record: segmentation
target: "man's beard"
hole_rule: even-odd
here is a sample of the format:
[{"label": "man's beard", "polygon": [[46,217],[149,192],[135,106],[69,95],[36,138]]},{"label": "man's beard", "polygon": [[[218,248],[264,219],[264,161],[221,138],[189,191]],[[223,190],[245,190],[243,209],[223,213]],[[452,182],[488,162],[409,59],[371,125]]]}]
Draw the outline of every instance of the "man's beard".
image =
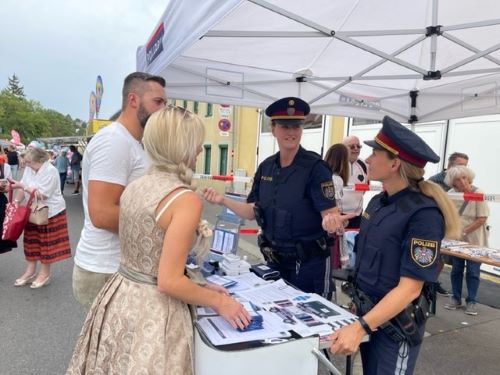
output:
[{"label": "man's beard", "polygon": [[144,129],[149,118],[151,114],[147,112],[143,105],[141,104],[140,103],[137,113],[137,118],[142,128]]}]

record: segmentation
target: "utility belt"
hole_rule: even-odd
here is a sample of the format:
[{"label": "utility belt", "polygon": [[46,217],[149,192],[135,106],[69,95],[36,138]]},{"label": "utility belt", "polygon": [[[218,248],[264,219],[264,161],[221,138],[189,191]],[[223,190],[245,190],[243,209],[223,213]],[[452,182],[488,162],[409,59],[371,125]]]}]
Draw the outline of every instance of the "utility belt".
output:
[{"label": "utility belt", "polygon": [[[431,286],[424,284],[421,294],[416,300],[406,306],[400,313],[390,320],[378,327],[387,334],[393,341],[398,342],[406,341],[411,347],[422,343],[422,338],[419,329],[426,321],[429,315],[430,307],[433,297]],[[363,316],[373,308],[378,302],[378,300],[373,300],[361,290],[353,285],[352,281],[347,279],[347,285],[342,288],[350,295],[356,308],[356,312],[358,316]]]},{"label": "utility belt", "polygon": [[[258,236],[258,245],[264,257],[267,262],[279,263],[288,260],[294,260],[304,262],[315,257],[321,257],[325,258],[330,256],[330,239],[326,237],[322,237],[316,240],[310,241],[284,242],[286,241],[270,241],[262,234]],[[286,248],[286,250],[280,250],[280,248]]]}]

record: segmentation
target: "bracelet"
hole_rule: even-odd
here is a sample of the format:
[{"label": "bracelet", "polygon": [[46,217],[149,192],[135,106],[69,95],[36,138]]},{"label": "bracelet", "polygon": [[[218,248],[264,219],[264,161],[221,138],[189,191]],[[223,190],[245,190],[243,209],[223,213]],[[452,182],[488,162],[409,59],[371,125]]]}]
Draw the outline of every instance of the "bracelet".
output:
[{"label": "bracelet", "polygon": [[372,334],[373,332],[370,327],[363,318],[364,317],[359,317],[358,320],[362,327],[366,333],[367,334]]}]

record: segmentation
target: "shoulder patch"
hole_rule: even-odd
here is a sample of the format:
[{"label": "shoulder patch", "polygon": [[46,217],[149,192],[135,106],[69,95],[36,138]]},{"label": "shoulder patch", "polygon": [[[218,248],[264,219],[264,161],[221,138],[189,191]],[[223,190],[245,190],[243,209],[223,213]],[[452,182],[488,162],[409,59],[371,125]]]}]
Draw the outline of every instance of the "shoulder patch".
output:
[{"label": "shoulder patch", "polygon": [[411,246],[410,248],[411,256],[414,262],[423,268],[428,267],[433,264],[437,257],[438,251],[438,242],[436,241],[427,240],[412,238],[411,241]]},{"label": "shoulder patch", "polygon": [[321,189],[324,197],[328,199],[333,200],[335,199],[335,191],[333,183],[333,181],[327,181],[329,182],[325,182],[321,183]]}]

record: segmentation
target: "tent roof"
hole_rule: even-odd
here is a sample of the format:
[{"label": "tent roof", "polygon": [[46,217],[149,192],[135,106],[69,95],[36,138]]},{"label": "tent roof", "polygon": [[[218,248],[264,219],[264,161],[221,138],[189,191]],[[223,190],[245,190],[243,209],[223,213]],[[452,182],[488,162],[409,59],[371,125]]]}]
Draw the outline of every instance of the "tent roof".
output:
[{"label": "tent roof", "polygon": [[146,45],[137,49],[137,70],[163,75],[167,81],[167,93],[170,97],[219,103],[264,107],[277,98],[288,96],[299,96],[310,103],[313,112],[376,119],[380,119],[387,114],[401,121],[430,121],[500,112],[499,90],[500,78],[500,3],[496,0],[378,0],[310,0],[306,2],[299,0],[171,0]]}]

